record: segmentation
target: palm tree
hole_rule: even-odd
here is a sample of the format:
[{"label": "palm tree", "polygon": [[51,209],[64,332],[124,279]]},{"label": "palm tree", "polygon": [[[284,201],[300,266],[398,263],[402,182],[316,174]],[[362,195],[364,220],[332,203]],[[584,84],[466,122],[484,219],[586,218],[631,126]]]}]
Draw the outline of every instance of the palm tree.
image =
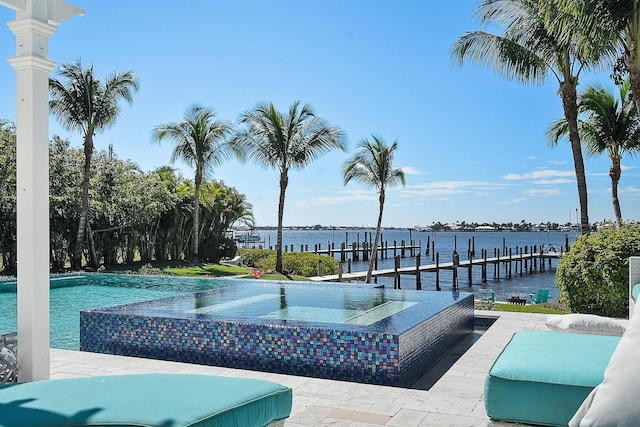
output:
[{"label": "palm tree", "polygon": [[[132,105],[134,91],[138,91],[138,78],[132,70],[109,74],[103,82],[94,75],[93,65],[83,70],[80,59],[70,64],[61,66],[58,74],[67,81],[63,83],[57,79],[50,79],[49,83],[50,97],[49,107],[52,115],[57,118],[61,125],[70,131],[78,131],[83,134],[84,162],[82,185],[82,199],[77,236],[72,263],[72,268],[76,269],[81,267],[83,246],[89,226],[88,218],[89,208],[89,191],[91,171],[91,161],[94,147],[93,138],[97,132],[101,132],[114,125],[117,118],[121,111],[120,103],[121,99]],[[98,261],[92,253],[92,261],[94,268],[98,268]],[[91,232],[88,239],[92,240]]]},{"label": "palm tree", "polygon": [[612,43],[617,48],[618,60],[614,67],[614,75],[618,78],[616,83],[622,84],[621,76],[628,74],[630,82],[630,89],[633,94],[637,113],[640,114],[640,3],[636,0],[558,0],[566,12],[564,19],[560,21],[560,29],[558,33],[562,36],[562,29],[571,26],[580,28],[589,42]]},{"label": "palm tree", "polygon": [[184,121],[175,123],[161,124],[153,128],[152,139],[158,143],[166,139],[173,141],[176,145],[170,159],[173,164],[177,159],[181,159],[189,165],[195,167],[192,236],[192,259],[199,260],[199,223],[200,187],[204,176],[210,172],[213,168],[219,166],[230,157],[232,152],[227,140],[232,131],[232,126],[229,122],[217,119],[214,110],[195,104],[187,108],[184,114]]},{"label": "palm tree", "polygon": [[[631,97],[629,80],[627,79],[619,88],[619,98],[600,85],[590,85],[580,94],[578,105],[580,111],[586,115],[586,119],[579,123],[580,134],[585,145],[587,154],[595,156],[607,152],[611,162],[609,175],[611,179],[612,201],[618,229],[622,224],[622,217],[618,194],[618,185],[621,175],[621,161],[624,154],[634,154],[640,152],[640,120],[637,115],[636,106]],[[550,145],[557,145],[559,139],[567,136],[567,125],[566,120],[561,119],[552,123],[547,133]]]},{"label": "palm tree", "polygon": [[340,128],[330,125],[324,120],[316,116],[311,106],[307,104],[300,108],[299,102],[292,103],[287,114],[280,113],[272,103],[260,102],[252,109],[241,114],[240,121],[246,127],[238,131],[232,140],[232,144],[241,159],[248,158],[261,165],[278,170],[280,175],[280,190],[278,210],[278,223],[276,245],[276,271],[282,273],[282,231],[285,196],[289,178],[289,171],[293,169],[302,169],[312,161],[336,148],[346,150],[347,136]]},{"label": "palm tree", "polygon": [[563,12],[554,8],[555,3],[547,0],[483,0],[476,10],[482,23],[506,27],[503,35],[498,35],[483,31],[469,32],[458,38],[451,50],[452,58],[461,65],[468,59],[481,65],[490,67],[496,73],[510,80],[517,80],[525,84],[541,84],[551,75],[558,81],[564,114],[567,121],[576,175],[578,192],[580,203],[582,232],[586,235],[590,230],[588,215],[587,184],[578,128],[577,87],[581,72],[586,68],[593,68],[603,63],[601,56],[605,51],[594,43],[590,44],[576,31],[580,28],[572,28],[573,32],[566,31],[562,36],[557,33],[556,21]]},{"label": "palm tree", "polygon": [[384,204],[386,196],[386,189],[399,183],[405,186],[405,175],[401,169],[393,167],[393,159],[399,142],[395,141],[388,147],[382,138],[372,135],[372,141],[365,139],[359,144],[357,153],[345,162],[343,170],[344,181],[345,185],[354,179],[366,187],[378,189],[379,212],[374,241],[370,258],[365,282],[370,283],[374,265],[377,257],[377,251],[381,229]]}]

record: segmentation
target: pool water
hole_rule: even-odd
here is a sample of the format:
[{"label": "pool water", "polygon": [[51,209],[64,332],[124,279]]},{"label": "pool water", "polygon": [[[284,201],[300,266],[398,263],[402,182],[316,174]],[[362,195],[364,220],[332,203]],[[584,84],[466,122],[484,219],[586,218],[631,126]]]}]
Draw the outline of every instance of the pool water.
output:
[{"label": "pool water", "polygon": [[[50,296],[50,339],[52,348],[79,350],[79,312],[84,310],[143,301],[210,289],[228,284],[230,279],[215,279],[162,276],[149,276],[106,274],[76,274],[52,276]],[[0,334],[17,331],[17,301],[15,280],[0,280]]]}]

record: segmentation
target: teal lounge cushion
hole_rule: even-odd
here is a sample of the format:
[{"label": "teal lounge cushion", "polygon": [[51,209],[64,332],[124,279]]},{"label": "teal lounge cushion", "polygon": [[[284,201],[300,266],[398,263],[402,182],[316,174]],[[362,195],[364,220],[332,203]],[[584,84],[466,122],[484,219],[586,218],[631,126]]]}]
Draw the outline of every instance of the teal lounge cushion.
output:
[{"label": "teal lounge cushion", "polygon": [[287,418],[291,412],[292,394],[291,388],[269,381],[201,375],[174,375],[151,374],[92,377],[41,381],[0,386],[0,426],[6,427],[73,426],[119,426],[198,427],[263,426]]},{"label": "teal lounge cushion", "polygon": [[605,369],[621,337],[580,334],[570,334],[548,331],[524,331],[515,334],[491,367],[485,381],[485,407],[488,415],[494,419],[543,425],[566,426],[585,398],[603,379]]}]

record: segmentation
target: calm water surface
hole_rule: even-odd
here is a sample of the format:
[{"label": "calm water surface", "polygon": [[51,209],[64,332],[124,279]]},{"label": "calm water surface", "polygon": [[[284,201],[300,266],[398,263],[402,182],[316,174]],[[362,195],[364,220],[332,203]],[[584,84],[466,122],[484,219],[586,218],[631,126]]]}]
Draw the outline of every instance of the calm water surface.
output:
[{"label": "calm water surface", "polygon": [[[536,246],[538,251],[542,245],[560,251],[567,243],[572,244],[579,234],[574,232],[419,232],[405,229],[383,230],[382,238],[390,247],[395,241],[399,246],[403,239],[407,244],[412,240],[421,247],[421,264],[435,264],[435,252],[439,253],[440,262],[449,262],[454,249],[459,253],[461,260],[466,260],[468,249],[475,250],[475,259],[480,258],[481,250],[486,248],[489,257],[493,256],[494,249],[500,250],[501,255],[510,248],[515,255],[516,249]],[[517,274],[513,263],[511,279],[507,279],[505,269],[500,271],[500,280],[494,280],[493,267],[487,267],[487,283],[482,283],[480,267],[474,268],[471,286],[469,286],[466,268],[458,270],[459,291],[476,292],[480,289],[489,289],[495,292],[497,299],[503,300],[515,295],[525,297],[541,288],[550,289],[550,301],[556,301],[559,295],[559,290],[555,284],[555,272],[558,260],[553,260],[550,270],[547,264],[545,272]],[[300,245],[308,245],[309,250],[313,250],[315,244],[320,244],[322,250],[332,243],[338,249],[342,243],[362,242],[374,238],[375,229],[345,230],[283,230],[283,244],[290,250],[292,244],[295,251],[300,251]],[[440,286],[443,291],[453,292],[452,271],[442,270],[440,274]],[[276,239],[276,230],[260,230],[260,236],[264,246],[275,245]],[[422,273],[421,278],[423,289],[436,290],[435,273]],[[401,287],[415,287],[415,280],[413,276],[406,275],[401,277]],[[390,258],[379,260],[378,269],[393,269],[393,260],[390,253]],[[365,271],[368,263],[361,261],[352,261],[352,271]],[[415,266],[416,260],[408,256],[401,259],[401,267]],[[393,287],[393,278],[379,278],[378,283]]]}]

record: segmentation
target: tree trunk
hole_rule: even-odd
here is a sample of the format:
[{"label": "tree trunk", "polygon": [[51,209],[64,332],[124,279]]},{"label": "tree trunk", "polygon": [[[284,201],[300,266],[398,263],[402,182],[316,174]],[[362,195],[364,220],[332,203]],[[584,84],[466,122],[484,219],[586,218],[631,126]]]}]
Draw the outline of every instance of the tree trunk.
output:
[{"label": "tree trunk", "polygon": [[381,189],[379,196],[379,214],[376,229],[376,234],[375,236],[371,254],[370,255],[369,262],[365,283],[370,283],[374,266],[377,259],[377,251],[378,247],[382,221],[384,201],[385,201],[385,194],[384,189]]},{"label": "tree trunk", "polygon": [[590,233],[590,225],[588,217],[588,204],[586,176],[578,128],[578,118],[577,95],[576,87],[577,83],[577,79],[573,79],[560,83],[560,95],[562,102],[565,118],[567,121],[569,129],[569,136],[573,157],[577,183],[580,207],[580,222],[583,236]]},{"label": "tree trunk", "polygon": [[283,217],[285,198],[286,189],[288,185],[288,169],[281,170],[280,179],[280,191],[278,211],[277,240],[276,238],[276,265],[275,267],[276,271],[282,274],[283,272],[282,247],[282,239]]},{"label": "tree trunk", "polygon": [[200,166],[196,166],[195,184],[194,207],[193,215],[192,238],[193,238],[192,245],[193,248],[192,259],[197,260],[199,259],[199,203],[200,189],[202,178],[202,174]]},{"label": "tree trunk", "polygon": [[87,222],[87,234],[89,246],[91,264],[93,269],[97,271],[99,267],[99,262],[95,247],[95,244],[92,230],[89,222]]},{"label": "tree trunk", "polygon": [[626,39],[628,51],[628,55],[626,61],[627,70],[629,73],[630,87],[637,110],[637,113],[640,117],[640,67],[638,49],[639,47],[636,39],[638,30],[634,25],[640,17],[638,16],[639,12],[637,10],[637,2],[634,2],[634,18],[628,26],[626,31],[627,35]]},{"label": "tree trunk", "polygon": [[637,113],[640,117],[640,65],[635,63],[629,63],[627,66],[629,72],[630,86],[631,92],[633,96],[633,99],[636,105]]},{"label": "tree trunk", "polygon": [[85,136],[84,145],[84,151],[85,159],[83,173],[81,209],[79,219],[78,230],[72,265],[72,269],[76,270],[82,268],[82,255],[84,243],[86,235],[89,205],[89,192],[91,169],[91,161],[93,149],[92,134],[89,130]]},{"label": "tree trunk", "polygon": [[612,156],[612,164],[609,175],[610,175],[611,181],[612,199],[613,207],[616,219],[616,226],[618,231],[622,225],[622,217],[620,205],[618,197],[618,185],[621,175],[620,156]]}]

